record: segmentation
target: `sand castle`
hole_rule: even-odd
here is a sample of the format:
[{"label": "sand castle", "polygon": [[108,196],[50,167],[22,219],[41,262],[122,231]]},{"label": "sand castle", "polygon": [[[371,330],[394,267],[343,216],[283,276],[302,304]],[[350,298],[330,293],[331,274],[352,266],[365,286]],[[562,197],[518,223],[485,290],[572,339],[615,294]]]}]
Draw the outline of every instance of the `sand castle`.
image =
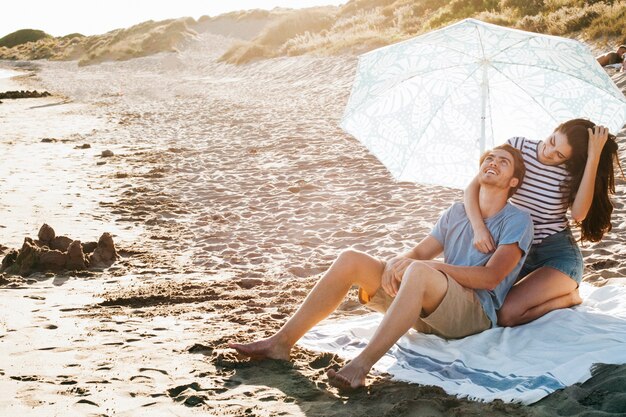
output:
[{"label": "sand castle", "polygon": [[65,236],[56,236],[54,229],[47,224],[43,224],[40,229],[36,240],[26,237],[20,250],[11,249],[1,262],[0,272],[17,275],[26,276],[38,271],[46,271],[59,272],[65,270],[84,270],[88,268],[102,268],[111,266],[118,258],[117,252],[111,235],[106,232],[102,234],[98,242],[89,242],[83,243],[79,240],[74,240]]}]

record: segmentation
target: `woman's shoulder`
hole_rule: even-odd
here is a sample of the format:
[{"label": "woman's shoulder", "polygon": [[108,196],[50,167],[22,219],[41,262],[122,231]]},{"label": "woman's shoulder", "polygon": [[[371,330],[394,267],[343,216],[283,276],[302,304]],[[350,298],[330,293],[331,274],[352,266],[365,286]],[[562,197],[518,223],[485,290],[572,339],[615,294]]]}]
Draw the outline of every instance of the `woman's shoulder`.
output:
[{"label": "woman's shoulder", "polygon": [[524,150],[525,146],[527,149],[528,147],[532,148],[536,147],[539,142],[538,140],[534,140],[521,136],[516,136],[508,139],[507,142],[510,145],[520,150]]}]

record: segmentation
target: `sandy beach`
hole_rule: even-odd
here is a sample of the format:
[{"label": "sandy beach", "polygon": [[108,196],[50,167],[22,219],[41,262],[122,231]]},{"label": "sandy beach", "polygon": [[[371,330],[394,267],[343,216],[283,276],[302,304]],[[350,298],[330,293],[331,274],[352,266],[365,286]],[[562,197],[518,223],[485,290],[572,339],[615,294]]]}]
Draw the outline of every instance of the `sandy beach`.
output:
[{"label": "sandy beach", "polygon": [[[385,258],[409,248],[432,228],[440,212],[462,197],[459,190],[394,181],[383,165],[356,140],[338,127],[353,81],[357,58],[351,56],[278,58],[237,66],[217,62],[232,40],[205,32],[176,53],[162,53],[132,60],[79,67],[76,62],[34,61],[23,65],[0,60],[1,69],[21,72],[20,76],[0,71],[0,91],[34,89],[52,92],[52,97],[1,101],[0,108],[0,256],[22,245],[25,236],[36,238],[40,226],[46,222],[60,235],[93,242],[105,231],[113,236],[120,258],[112,267],[73,273],[36,273],[24,278],[0,274],[0,414],[10,416],[74,415],[87,416],[233,415],[260,416],[550,416],[626,416],[626,365],[602,367],[587,383],[554,393],[532,406],[496,402],[480,403],[449,396],[440,388],[395,382],[384,376],[374,376],[368,389],[348,396],[327,385],[326,369],[343,361],[337,357],[296,348],[293,365],[270,361],[258,364],[240,361],[226,345],[230,340],[251,340],[269,335],[281,326],[341,250],[351,247]],[[585,281],[595,285],[626,284],[626,181],[618,174],[612,230],[599,244],[584,243]],[[370,313],[357,302],[355,289],[329,320]],[[626,167],[626,130],[618,135],[621,164]],[[612,75],[621,90],[626,92],[626,72]]]}]

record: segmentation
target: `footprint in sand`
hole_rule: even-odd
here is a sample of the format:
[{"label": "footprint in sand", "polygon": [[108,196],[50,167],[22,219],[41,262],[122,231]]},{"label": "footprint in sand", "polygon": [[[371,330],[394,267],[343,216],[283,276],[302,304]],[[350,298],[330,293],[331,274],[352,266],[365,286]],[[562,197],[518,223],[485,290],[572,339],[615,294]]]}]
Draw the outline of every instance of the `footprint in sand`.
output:
[{"label": "footprint in sand", "polygon": [[159,369],[153,368],[140,368],[139,370],[140,372],[153,371],[158,372],[164,375],[169,375],[167,371]]},{"label": "footprint in sand", "polygon": [[100,406],[96,403],[92,401],[84,399],[81,399],[75,403],[76,405],[81,404],[89,405],[97,407],[99,407]]},{"label": "footprint in sand", "polygon": [[152,381],[153,379],[152,377],[144,375],[137,375],[130,377],[130,381],[134,381],[135,382],[140,381],[138,382],[148,381]]},{"label": "footprint in sand", "polygon": [[42,381],[42,380],[39,376],[33,375],[26,375],[22,376],[11,376],[10,379],[11,379],[23,382],[35,382]]}]

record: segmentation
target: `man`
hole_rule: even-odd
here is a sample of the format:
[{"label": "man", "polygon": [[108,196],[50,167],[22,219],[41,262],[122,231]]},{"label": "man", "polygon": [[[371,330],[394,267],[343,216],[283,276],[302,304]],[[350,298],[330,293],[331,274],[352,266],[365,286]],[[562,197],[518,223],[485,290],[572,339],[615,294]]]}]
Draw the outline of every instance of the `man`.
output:
[{"label": "man", "polygon": [[626,53],[626,45],[620,45],[615,52],[609,52],[602,55],[596,57],[597,62],[603,67],[609,65],[620,64],[624,65],[624,56]]},{"label": "man", "polygon": [[[497,324],[496,312],[516,278],[532,241],[532,222],[529,215],[507,203],[508,198],[522,182],[525,171],[521,153],[509,145],[502,145],[481,156],[479,205],[487,226],[498,245],[493,254],[483,254],[472,246],[473,232],[462,203],[456,203],[445,211],[430,234],[410,251],[385,262],[358,251],[350,250],[344,251],[314,287],[298,310],[277,333],[269,338],[247,344],[230,343],[230,347],[253,359],[276,359],[289,360],[291,348],[308,330],[335,310],[353,285],[359,285],[359,300],[373,309],[386,312],[383,319],[370,342],[358,356],[337,372],[328,370],[330,383],[341,388],[355,388],[365,384],[366,376],[370,369],[404,333],[412,327],[421,332],[434,333],[446,338],[460,338],[486,330]],[[443,252],[445,263],[431,260]]]}]

